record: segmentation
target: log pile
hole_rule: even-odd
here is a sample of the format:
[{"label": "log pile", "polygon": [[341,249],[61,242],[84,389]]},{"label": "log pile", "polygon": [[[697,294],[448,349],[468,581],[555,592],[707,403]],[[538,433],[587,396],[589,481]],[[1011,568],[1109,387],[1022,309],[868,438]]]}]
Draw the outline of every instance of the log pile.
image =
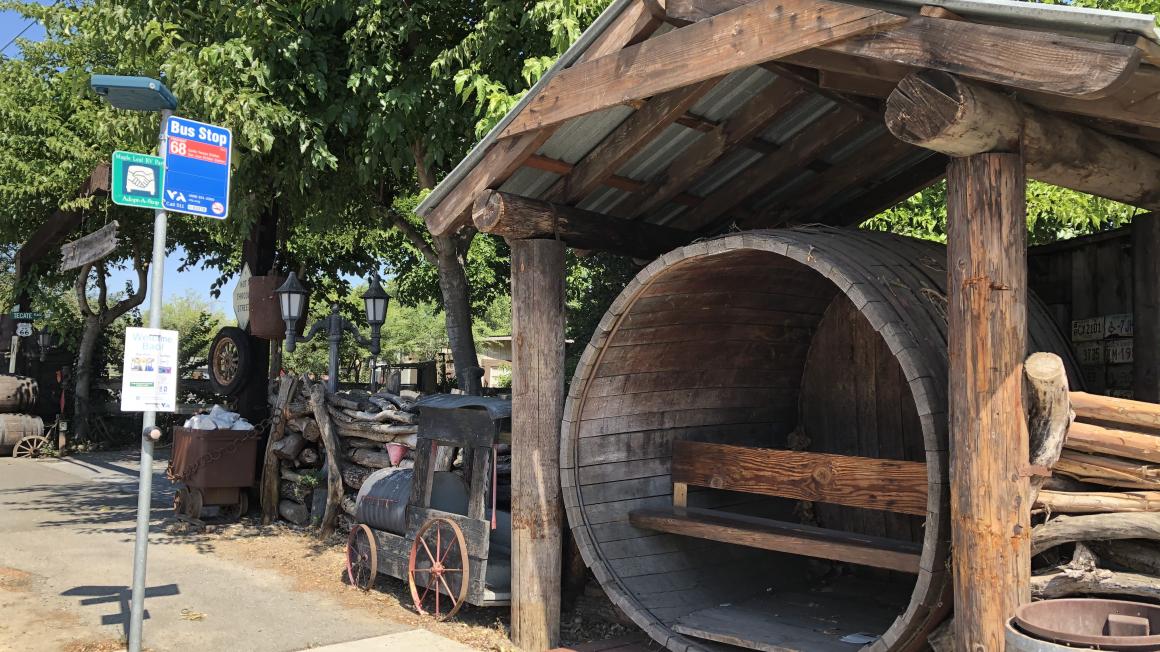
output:
[{"label": "log pile", "polygon": [[[1084,595],[1108,595],[1132,598],[1160,599],[1160,405],[1071,391],[1066,398],[1075,421],[1067,425],[1061,448],[1056,445],[1058,460],[1044,465],[1052,471],[1042,475],[1042,489],[1033,497],[1032,551],[1036,568],[1031,579],[1032,596],[1037,599]],[[1033,458],[1037,451],[1034,418],[1030,420]]]},{"label": "log pile", "polygon": [[287,376],[279,380],[279,392],[271,398],[272,412],[277,415],[266,450],[262,486],[263,520],[269,522],[278,517],[296,524],[319,526],[324,537],[336,530],[345,535],[354,524],[355,498],[359,489],[370,474],[383,467],[410,468],[414,465],[414,451],[418,430],[417,393],[405,392],[398,394],[382,391],[373,394],[355,390],[328,394],[323,385],[304,378]]}]

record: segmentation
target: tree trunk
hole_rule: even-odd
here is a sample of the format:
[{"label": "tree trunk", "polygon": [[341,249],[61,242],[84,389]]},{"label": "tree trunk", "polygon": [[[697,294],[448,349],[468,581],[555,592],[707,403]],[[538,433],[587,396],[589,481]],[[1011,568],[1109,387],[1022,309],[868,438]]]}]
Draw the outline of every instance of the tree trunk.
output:
[{"label": "tree trunk", "polygon": [[88,441],[90,429],[90,411],[93,357],[102,329],[100,317],[90,316],[84,319],[84,327],[74,374],[75,381],[74,420],[74,438],[78,441]]},{"label": "tree trunk", "polygon": [[[461,389],[467,390],[469,382],[468,369],[479,366],[472,329],[470,290],[464,267],[465,256],[460,255],[459,236],[442,236],[435,238],[435,246],[440,289],[443,299],[449,344],[454,362],[455,374]],[[471,239],[462,248],[465,252]]]}]

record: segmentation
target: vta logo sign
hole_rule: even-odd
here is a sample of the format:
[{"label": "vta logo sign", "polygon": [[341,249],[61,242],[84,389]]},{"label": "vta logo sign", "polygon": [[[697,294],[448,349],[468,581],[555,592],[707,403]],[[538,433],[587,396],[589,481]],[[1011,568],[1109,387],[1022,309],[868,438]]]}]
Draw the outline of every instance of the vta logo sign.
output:
[{"label": "vta logo sign", "polygon": [[166,190],[167,194],[170,200],[180,202],[186,202],[185,196],[180,191]]}]

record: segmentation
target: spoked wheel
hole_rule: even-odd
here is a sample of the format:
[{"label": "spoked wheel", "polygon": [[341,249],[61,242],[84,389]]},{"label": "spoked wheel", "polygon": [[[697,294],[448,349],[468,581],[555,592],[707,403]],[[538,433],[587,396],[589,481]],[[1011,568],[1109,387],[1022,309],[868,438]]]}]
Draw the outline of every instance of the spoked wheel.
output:
[{"label": "spoked wheel", "polygon": [[347,575],[351,585],[365,591],[370,589],[374,584],[377,573],[377,547],[376,540],[371,529],[365,524],[361,524],[351,529],[348,538],[346,554]]},{"label": "spoked wheel", "polygon": [[200,519],[203,503],[203,498],[200,490],[181,485],[176,491],[174,499],[174,512],[177,517],[189,519],[196,521]]},{"label": "spoked wheel", "polygon": [[465,538],[460,528],[451,519],[437,518],[426,522],[417,533],[411,548],[408,570],[408,580],[416,610],[421,614],[430,615],[440,621],[448,619],[457,613],[466,599],[469,575],[469,561]]},{"label": "spoked wheel", "polygon": [[50,447],[50,442],[48,437],[44,435],[25,436],[15,444],[12,455],[16,458],[36,458],[45,457]]}]

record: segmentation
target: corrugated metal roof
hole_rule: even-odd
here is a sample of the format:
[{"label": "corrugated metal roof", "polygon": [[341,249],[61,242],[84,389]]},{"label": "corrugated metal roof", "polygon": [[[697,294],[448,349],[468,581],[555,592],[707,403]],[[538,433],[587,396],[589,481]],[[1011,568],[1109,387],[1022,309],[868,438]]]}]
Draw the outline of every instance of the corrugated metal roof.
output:
[{"label": "corrugated metal roof", "polygon": [[[1005,0],[843,0],[902,14],[915,14],[922,5],[935,4],[978,21],[1108,40],[1120,32],[1135,32],[1160,43],[1160,36],[1152,16]],[[616,0],[506,117],[471,152],[417,209],[426,216],[479,160],[497,136],[559,70],[573,63],[629,3],[640,0]],[[537,153],[570,164],[577,163],[634,112],[629,106],[619,106],[571,120],[556,131]],[[689,113],[712,124],[724,121],[777,77],[765,68],[753,67],[732,73],[691,107]],[[674,124],[633,156],[615,173],[644,182],[655,178],[703,134],[699,130]],[[807,97],[761,132],[760,137],[770,147],[784,146],[797,134],[836,108],[837,103],[816,93]],[[764,155],[759,147],[728,152],[690,185],[686,192],[694,196],[707,195]],[[822,167],[857,160],[860,151],[884,133],[884,126],[871,120],[866,127],[823,152],[817,160]],[[504,191],[531,197],[540,196],[559,178],[556,174],[522,167],[501,186]],[[788,176],[762,196],[748,202],[750,209],[763,210],[790,199],[793,192],[816,174],[804,169]],[[609,212],[632,193],[605,186],[585,197],[577,206],[598,212]],[[917,149],[914,155],[885,167],[875,178],[871,186],[898,175],[931,154]],[[687,206],[670,203],[656,209],[645,219],[664,224],[688,210]],[[822,208],[828,211],[866,191],[861,187],[838,191]],[[663,27],[653,37],[669,30]]]}]

